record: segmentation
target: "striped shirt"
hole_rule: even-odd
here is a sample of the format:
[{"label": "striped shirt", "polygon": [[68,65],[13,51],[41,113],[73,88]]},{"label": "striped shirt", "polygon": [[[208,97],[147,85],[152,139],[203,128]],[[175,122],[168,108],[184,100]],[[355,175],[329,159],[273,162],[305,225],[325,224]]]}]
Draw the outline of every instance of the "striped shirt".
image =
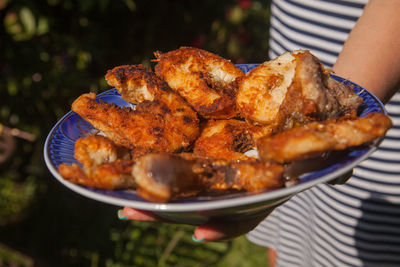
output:
[{"label": "striped shirt", "polygon": [[[258,245],[274,248],[277,252],[277,266],[400,266],[400,93],[398,92],[386,106],[394,124],[376,152],[354,169],[353,177],[345,184],[333,186],[322,184],[299,194],[278,208],[251,232],[246,236],[249,240]],[[342,46],[352,28],[360,15],[367,0],[274,0],[271,6],[270,50],[269,57],[274,58],[287,51],[298,49],[308,49],[328,67],[333,65]]]}]

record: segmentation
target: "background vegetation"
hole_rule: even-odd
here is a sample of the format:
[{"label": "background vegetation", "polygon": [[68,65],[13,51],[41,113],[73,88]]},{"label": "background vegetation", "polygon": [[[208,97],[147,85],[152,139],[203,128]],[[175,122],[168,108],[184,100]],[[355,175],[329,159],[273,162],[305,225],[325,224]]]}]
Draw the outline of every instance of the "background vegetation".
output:
[{"label": "background vegetation", "polygon": [[43,157],[43,146],[47,134],[58,119],[70,109],[70,105],[77,96],[88,91],[101,92],[109,88],[104,81],[105,71],[117,65],[141,63],[149,67],[155,50],[168,51],[183,45],[195,46],[214,52],[237,63],[252,63],[265,61],[267,56],[269,1],[255,0],[202,0],[155,0],[151,1],[139,0],[46,0],[38,1],[18,0],[0,0],[0,129],[0,171],[0,266],[237,266],[266,266],[265,249],[252,245],[243,237],[230,242],[199,245],[191,241],[192,227],[188,226],[122,222],[117,219],[116,213],[118,208],[84,198],[66,189],[51,176],[44,164]]}]

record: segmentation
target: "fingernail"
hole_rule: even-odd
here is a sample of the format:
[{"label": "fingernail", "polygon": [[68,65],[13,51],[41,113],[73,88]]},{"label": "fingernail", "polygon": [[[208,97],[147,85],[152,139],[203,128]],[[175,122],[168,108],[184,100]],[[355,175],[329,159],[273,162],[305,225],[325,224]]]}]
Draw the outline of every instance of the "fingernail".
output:
[{"label": "fingernail", "polygon": [[194,234],[192,236],[192,240],[197,243],[200,243],[206,241],[206,239],[205,238],[199,239],[196,238]]},{"label": "fingernail", "polygon": [[123,215],[123,210],[118,210],[118,214],[117,212],[118,216],[118,218],[122,220],[124,220],[128,219],[128,217]]}]

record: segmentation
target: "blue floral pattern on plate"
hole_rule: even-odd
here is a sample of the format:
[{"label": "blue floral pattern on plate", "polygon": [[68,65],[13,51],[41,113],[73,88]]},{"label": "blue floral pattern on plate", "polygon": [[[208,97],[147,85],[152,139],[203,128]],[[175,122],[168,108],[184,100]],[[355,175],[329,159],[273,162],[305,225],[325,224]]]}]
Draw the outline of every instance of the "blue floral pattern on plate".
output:
[{"label": "blue floral pattern on plate", "polygon": [[[74,112],[70,112],[60,119],[50,132],[46,140],[44,148],[44,156],[46,164],[50,171],[57,180],[70,189],[89,198],[118,206],[130,206],[134,208],[151,211],[161,216],[183,223],[200,224],[210,220],[218,219],[229,220],[239,220],[256,216],[261,213],[265,213],[272,208],[291,197],[295,194],[318,184],[327,182],[349,171],[373,152],[381,140],[377,141],[374,145],[361,147],[352,150],[325,168],[301,176],[299,183],[293,186],[267,192],[239,193],[216,197],[199,197],[181,200],[170,203],[154,203],[144,200],[138,196],[134,190],[127,190],[113,191],[90,188],[73,184],[63,179],[57,171],[58,166],[62,163],[69,164],[77,162],[74,157],[74,144],[77,139],[97,131],[91,125]],[[363,98],[364,102],[360,109],[360,117],[372,112],[386,112],[381,102],[368,91],[357,85],[336,75],[331,75],[334,79],[354,87],[355,92]],[[133,106],[122,99],[116,89],[112,89],[96,96],[100,100],[114,103],[120,106]],[[257,66],[259,64],[238,64],[239,68],[246,72]]]}]

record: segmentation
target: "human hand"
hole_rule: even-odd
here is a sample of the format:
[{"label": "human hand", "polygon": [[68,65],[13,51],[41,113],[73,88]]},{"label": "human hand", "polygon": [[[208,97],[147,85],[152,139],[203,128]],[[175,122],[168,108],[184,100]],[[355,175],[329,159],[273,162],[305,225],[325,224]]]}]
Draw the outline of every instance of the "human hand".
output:
[{"label": "human hand", "polygon": [[[261,221],[267,217],[272,210],[263,214],[251,219],[238,221],[211,221],[199,226],[195,228],[192,238],[194,242],[201,242],[203,243],[213,241],[226,241],[247,233],[256,227]],[[123,220],[147,221],[149,222],[177,223],[158,216],[156,214],[146,211],[139,210],[128,207],[124,207],[123,209],[118,211],[118,217]]]}]

